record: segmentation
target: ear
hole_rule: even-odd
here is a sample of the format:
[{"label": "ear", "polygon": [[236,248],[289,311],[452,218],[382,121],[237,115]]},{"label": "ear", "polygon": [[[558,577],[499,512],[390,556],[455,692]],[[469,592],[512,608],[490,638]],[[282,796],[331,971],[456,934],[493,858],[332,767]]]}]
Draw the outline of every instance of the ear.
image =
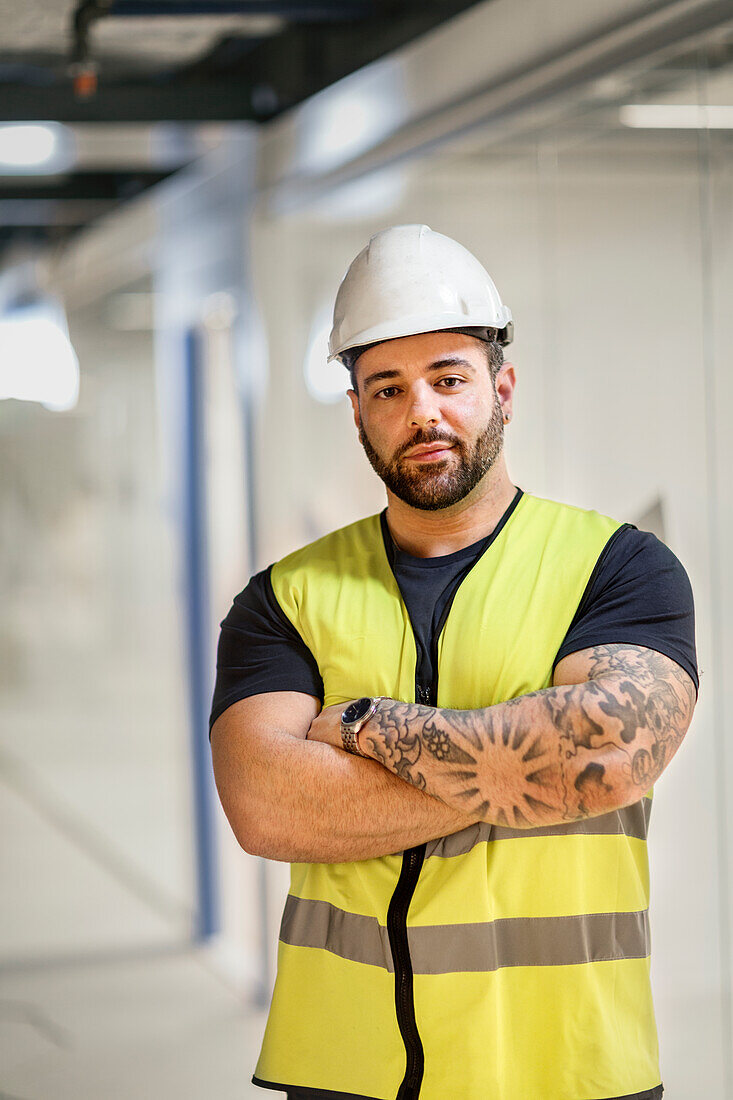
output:
[{"label": "ear", "polygon": [[352,389],[348,389],[347,394],[351,402],[355,424],[358,430],[361,426],[361,421],[358,394]]},{"label": "ear", "polygon": [[496,378],[496,391],[500,401],[510,409],[516,381],[514,366],[511,362],[505,361],[499,371]]}]

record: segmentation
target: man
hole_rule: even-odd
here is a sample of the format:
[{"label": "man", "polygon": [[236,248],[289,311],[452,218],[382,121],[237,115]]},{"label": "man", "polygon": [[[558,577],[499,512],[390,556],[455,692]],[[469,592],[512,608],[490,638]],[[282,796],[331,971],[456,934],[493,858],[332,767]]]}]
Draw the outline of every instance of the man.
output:
[{"label": "man", "polygon": [[678,748],[690,722],[698,687],[691,588],[682,564],[655,536],[599,513],[536,497],[509,481],[502,435],[511,418],[516,373],[501,351],[512,338],[511,316],[483,267],[462,246],[424,226],[397,226],[376,234],[350,266],[337,297],[330,352],[351,370],[353,415],[366,455],[387,489],[387,509],[301,548],[251,580],[222,623],[211,722],[213,761],[220,799],[236,836],[246,851],[294,864],[280,934],[277,980],[254,1082],[298,1097],[460,1100],[657,1100],[662,1094],[649,975],[647,830],[652,787]]}]

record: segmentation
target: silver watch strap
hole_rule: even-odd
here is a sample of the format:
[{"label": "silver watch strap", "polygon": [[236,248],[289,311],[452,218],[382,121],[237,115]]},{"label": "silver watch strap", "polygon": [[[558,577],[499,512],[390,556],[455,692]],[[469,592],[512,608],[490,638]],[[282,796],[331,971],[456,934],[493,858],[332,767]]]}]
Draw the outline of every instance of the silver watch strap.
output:
[{"label": "silver watch strap", "polygon": [[363,752],[360,747],[358,738],[358,734],[376,712],[379,703],[385,697],[372,697],[371,704],[366,714],[359,721],[347,725],[341,724],[341,730],[342,744],[345,751],[368,758],[368,754]]},{"label": "silver watch strap", "polygon": [[365,757],[368,756],[361,750],[358,737],[359,735],[359,730],[347,729],[342,728],[341,732],[343,748],[348,752]]}]

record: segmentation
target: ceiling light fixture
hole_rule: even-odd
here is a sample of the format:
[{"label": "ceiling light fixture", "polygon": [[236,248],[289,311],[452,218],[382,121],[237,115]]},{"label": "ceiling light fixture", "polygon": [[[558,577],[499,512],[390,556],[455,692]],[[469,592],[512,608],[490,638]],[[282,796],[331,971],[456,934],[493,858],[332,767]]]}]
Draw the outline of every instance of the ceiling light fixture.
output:
[{"label": "ceiling light fixture", "polygon": [[631,104],[620,107],[619,115],[621,123],[626,126],[636,128],[665,129],[733,129],[733,106],[717,105],[652,104]]},{"label": "ceiling light fixture", "polygon": [[56,122],[16,123],[0,124],[0,174],[32,174],[55,173],[67,169],[74,160],[73,138],[68,129]]}]

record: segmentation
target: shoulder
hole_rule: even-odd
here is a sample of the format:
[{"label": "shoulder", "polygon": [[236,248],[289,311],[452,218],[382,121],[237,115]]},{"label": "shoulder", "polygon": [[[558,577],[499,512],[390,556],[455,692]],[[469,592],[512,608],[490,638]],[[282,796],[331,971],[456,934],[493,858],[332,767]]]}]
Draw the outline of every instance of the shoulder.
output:
[{"label": "shoulder", "polygon": [[361,554],[372,554],[376,545],[381,545],[381,532],[379,514],[375,514],[328,533],[281,558],[270,567],[270,575],[274,584],[286,576],[295,574],[304,567],[317,569],[320,565],[330,568],[341,559],[352,557]]},{"label": "shoulder", "polygon": [[568,519],[568,521],[577,520],[581,522],[587,518],[600,520],[617,527],[622,525],[624,522],[596,509],[586,508],[566,502],[539,496],[534,493],[523,491],[523,506],[538,515]]},{"label": "shoulder", "polygon": [[270,586],[270,573],[272,566],[270,566],[251,576],[245,587],[234,598],[233,602],[234,606],[245,607],[256,606],[266,600]]},{"label": "shoulder", "polygon": [[691,584],[685,568],[671,549],[652,532],[641,531],[631,524],[623,524],[608,540],[597,561],[567,634],[555,659],[556,664],[564,657],[576,651],[611,645],[627,645],[643,647],[664,654],[683,668],[691,678],[697,691],[699,679],[696,656],[694,602]]},{"label": "shoulder", "polygon": [[244,588],[234,596],[230,610],[220,624],[224,631],[231,630],[249,633],[259,633],[272,627],[282,625],[283,614],[274,593],[271,578],[272,565],[252,576]]},{"label": "shoulder", "polygon": [[634,524],[626,523],[618,527],[607,540],[596,562],[578,611],[581,615],[600,603],[606,608],[620,608],[625,605],[634,607],[638,614],[643,608],[651,622],[655,617],[672,614],[683,615],[693,614],[693,596],[689,577],[682,563],[668,545],[651,532],[637,529]]},{"label": "shoulder", "polygon": [[689,578],[684,566],[672,549],[652,532],[637,529],[633,524],[624,524],[609,539],[599,560],[596,580],[601,582],[601,586],[626,582],[650,588],[660,585],[691,593]]},{"label": "shoulder", "polygon": [[634,524],[617,518],[595,509],[588,509],[551,499],[524,493],[528,499],[527,506],[534,514],[562,522],[572,528],[573,524],[594,526],[607,536],[602,548],[593,580],[597,580],[600,569],[606,580],[622,571],[643,577],[650,569],[655,572],[665,571],[687,576],[682,564],[672,550],[652,532],[638,529]]},{"label": "shoulder", "polygon": [[623,525],[622,521],[595,509],[589,509],[525,492],[517,508],[518,515],[514,525],[518,537],[526,541],[537,542],[553,548],[554,553],[568,558],[568,565],[575,559],[584,566],[594,561],[610,537]]}]

